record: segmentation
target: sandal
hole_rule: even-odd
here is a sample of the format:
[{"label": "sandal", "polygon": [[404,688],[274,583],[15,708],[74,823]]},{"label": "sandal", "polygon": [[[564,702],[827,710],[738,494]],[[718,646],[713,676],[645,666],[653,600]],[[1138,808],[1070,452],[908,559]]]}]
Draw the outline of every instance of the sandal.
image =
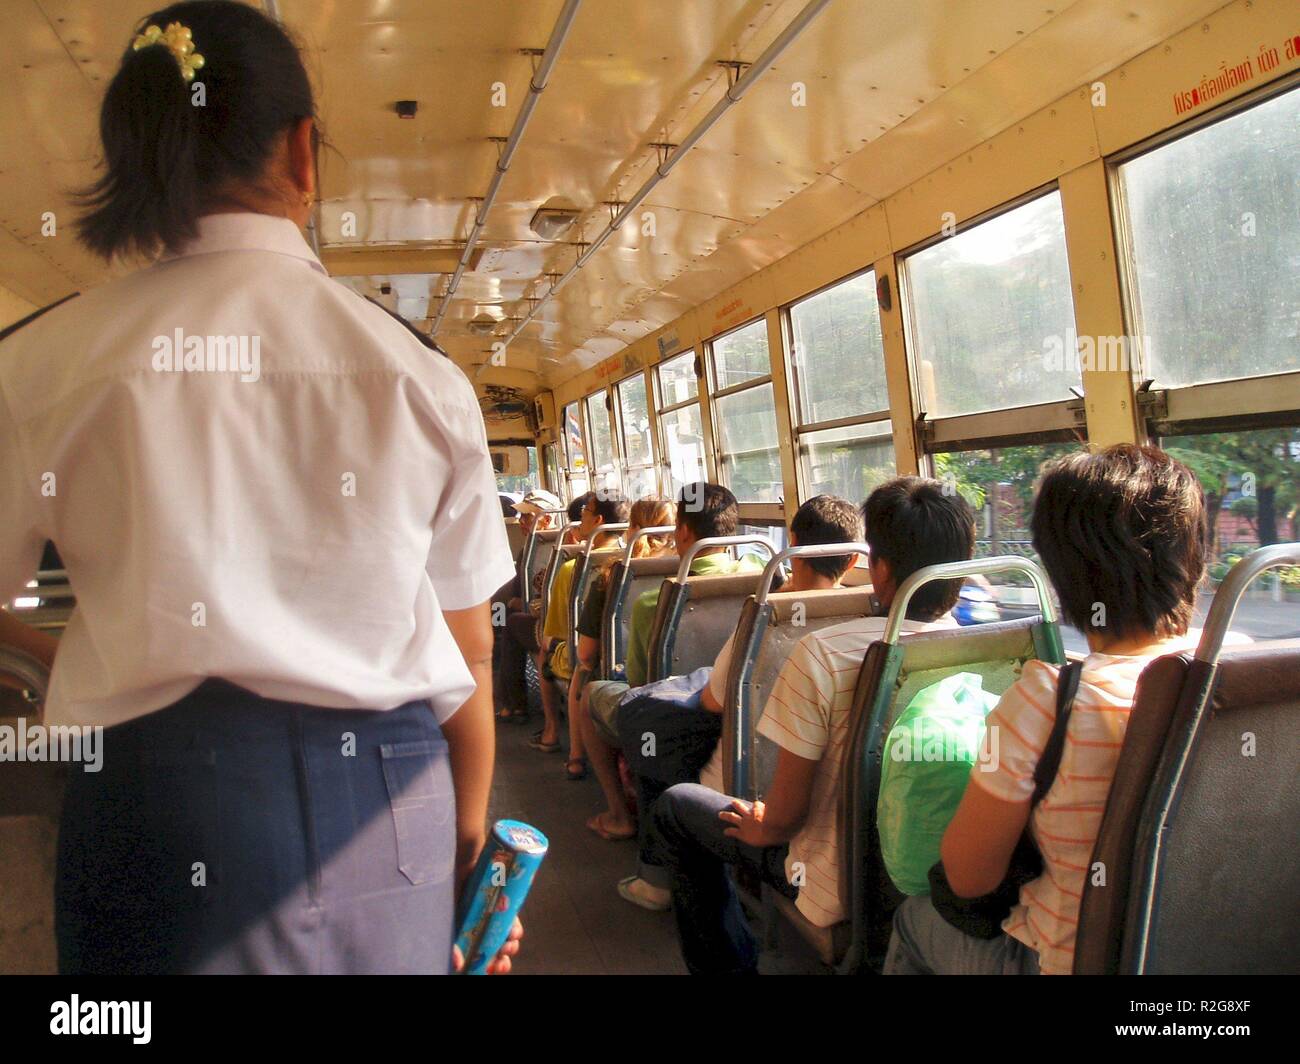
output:
[{"label": "sandal", "polygon": [[[573,783],[587,779],[589,774],[588,765],[587,761],[585,757],[567,759],[565,766],[566,770],[566,778]],[[575,773],[572,768],[575,765],[580,766],[580,771]]]},{"label": "sandal", "polygon": [[551,753],[560,751],[560,745],[558,741],[547,743],[542,741],[543,731],[538,731],[531,738],[528,745],[532,748],[544,753]]},{"label": "sandal", "polygon": [[624,841],[636,838],[638,833],[636,827],[624,832],[617,832],[611,831],[603,826],[606,815],[604,811],[586,821],[587,828],[606,841]]}]

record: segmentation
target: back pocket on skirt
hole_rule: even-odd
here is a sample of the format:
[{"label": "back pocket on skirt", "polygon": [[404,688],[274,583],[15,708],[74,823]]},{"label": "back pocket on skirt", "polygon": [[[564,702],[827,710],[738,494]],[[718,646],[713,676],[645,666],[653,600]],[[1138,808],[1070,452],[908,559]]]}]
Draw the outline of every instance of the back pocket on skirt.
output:
[{"label": "back pocket on skirt", "polygon": [[399,870],[414,885],[441,882],[452,875],[455,853],[454,797],[447,744],[441,741],[421,740],[379,746],[395,830]]}]

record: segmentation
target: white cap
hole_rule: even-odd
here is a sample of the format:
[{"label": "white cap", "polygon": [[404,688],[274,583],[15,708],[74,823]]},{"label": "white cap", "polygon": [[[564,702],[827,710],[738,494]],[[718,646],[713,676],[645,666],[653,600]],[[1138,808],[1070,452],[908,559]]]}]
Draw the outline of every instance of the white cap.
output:
[{"label": "white cap", "polygon": [[521,501],[514,503],[514,509],[520,513],[539,513],[545,511],[558,511],[563,509],[563,505],[559,498],[550,492],[540,489],[535,489],[528,492]]}]

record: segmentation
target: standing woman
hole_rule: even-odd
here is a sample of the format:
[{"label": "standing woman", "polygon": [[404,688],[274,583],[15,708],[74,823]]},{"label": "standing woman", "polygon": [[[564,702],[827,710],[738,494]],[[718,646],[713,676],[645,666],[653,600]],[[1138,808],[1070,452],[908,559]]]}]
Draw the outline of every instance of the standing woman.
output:
[{"label": "standing woman", "polygon": [[[58,648],[46,710],[47,723],[104,727],[101,772],[72,771],[60,832],[55,925],[62,972],[446,972],[451,967],[454,898],[483,846],[492,766],[490,596],[512,571],[481,415],[469,381],[382,311],[330,279],[301,236],[317,189],[314,95],[295,45],[277,24],[243,3],[214,1],[175,4],[143,19],[104,98],[100,122],[106,171],[90,192],[79,237],[104,259],[135,252],[159,261],[49,312],[0,344],[0,595],[13,596],[33,574],[45,539],[56,541],[79,603]],[[11,619],[0,636],[40,650]]]}]

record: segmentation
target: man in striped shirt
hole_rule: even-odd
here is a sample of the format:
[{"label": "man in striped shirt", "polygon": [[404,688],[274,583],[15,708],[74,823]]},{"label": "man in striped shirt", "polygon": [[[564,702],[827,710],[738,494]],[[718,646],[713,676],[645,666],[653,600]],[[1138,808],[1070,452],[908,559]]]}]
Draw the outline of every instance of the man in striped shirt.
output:
[{"label": "man in striped shirt", "polygon": [[[679,938],[688,969],[694,974],[750,974],[757,971],[757,943],[747,924],[729,874],[729,867],[743,864],[795,901],[801,912],[816,925],[828,926],[846,918],[838,889],[839,841],[836,806],[854,684],[868,646],[883,633],[886,614],[899,584],[923,566],[969,559],[974,547],[974,514],[961,497],[936,481],[902,476],[876,489],[864,504],[865,536],[871,551],[868,562],[880,614],[824,629],[802,639],[779,673],[757,730],[780,747],[777,769],[764,801],[749,803],[696,784],[675,785],[661,796],[651,811],[652,841],[662,865],[669,871]],[[904,632],[955,625],[949,614],[959,595],[959,581],[924,585],[910,602]]]}]

